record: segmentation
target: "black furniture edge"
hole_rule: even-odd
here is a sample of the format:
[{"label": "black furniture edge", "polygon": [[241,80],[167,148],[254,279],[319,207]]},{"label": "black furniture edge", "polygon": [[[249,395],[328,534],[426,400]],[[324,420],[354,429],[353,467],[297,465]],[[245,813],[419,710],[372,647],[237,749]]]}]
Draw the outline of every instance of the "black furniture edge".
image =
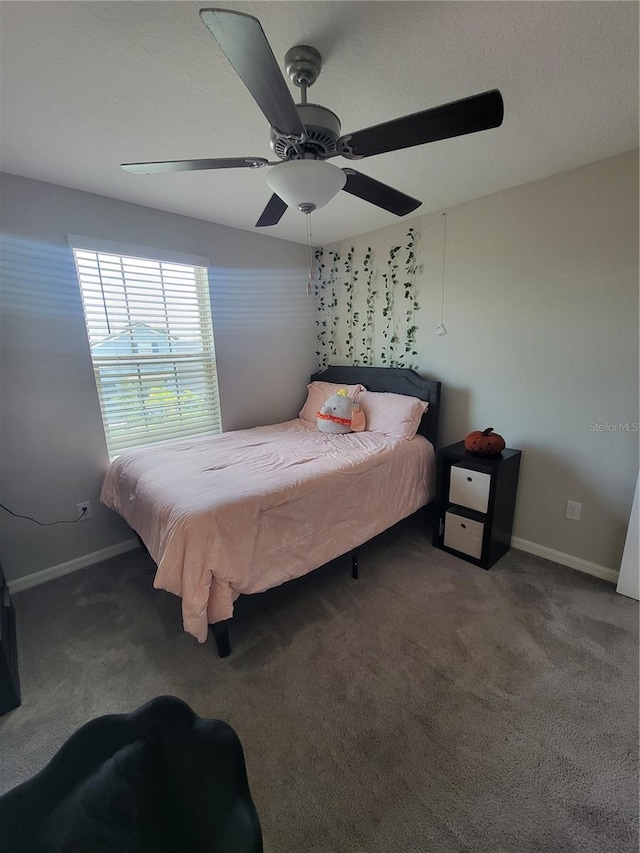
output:
[{"label": "black furniture edge", "polygon": [[18,666],[15,612],[9,593],[9,589],[0,564],[0,716],[20,706],[21,702]]}]

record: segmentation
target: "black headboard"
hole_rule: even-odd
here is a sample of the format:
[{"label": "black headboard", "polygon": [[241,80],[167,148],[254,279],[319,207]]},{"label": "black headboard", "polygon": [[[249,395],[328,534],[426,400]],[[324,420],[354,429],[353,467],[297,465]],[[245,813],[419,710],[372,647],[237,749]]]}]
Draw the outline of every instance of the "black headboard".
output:
[{"label": "black headboard", "polygon": [[416,397],[429,403],[429,407],[422,419],[418,432],[425,437],[436,447],[437,443],[441,388],[441,382],[425,379],[412,369],[395,367],[339,366],[330,366],[323,371],[312,375],[310,381],[322,381],[340,384],[361,384],[371,391],[396,393]]}]

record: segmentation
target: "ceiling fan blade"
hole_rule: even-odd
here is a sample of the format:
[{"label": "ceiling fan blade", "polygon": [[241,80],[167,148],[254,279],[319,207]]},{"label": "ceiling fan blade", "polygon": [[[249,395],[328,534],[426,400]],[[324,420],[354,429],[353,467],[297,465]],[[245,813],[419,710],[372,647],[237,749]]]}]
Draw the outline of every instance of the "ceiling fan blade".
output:
[{"label": "ceiling fan blade", "polygon": [[487,92],[416,113],[343,136],[338,141],[338,148],[341,155],[349,159],[357,159],[484,130],[500,126],[504,116],[504,106],[502,97],[498,89]]},{"label": "ceiling fan blade", "polygon": [[275,225],[280,221],[288,206],[278,195],[273,194],[262,214],[257,222],[255,227],[261,227]]},{"label": "ceiling fan blade", "polygon": [[272,127],[284,134],[300,137],[304,135],[305,129],[296,109],[295,103],[265,35],[259,21],[254,17],[244,13],[215,8],[200,9],[200,17],[218,43]]},{"label": "ceiling fan blade", "polygon": [[121,168],[132,174],[153,174],[216,169],[241,168],[257,169],[269,165],[269,161],[263,158],[223,158],[154,162],[146,163],[133,163],[121,164]]},{"label": "ceiling fan blade", "polygon": [[350,168],[343,169],[347,177],[347,180],[343,190],[375,205],[399,216],[403,216],[418,208],[423,203],[391,187],[354,170]]}]

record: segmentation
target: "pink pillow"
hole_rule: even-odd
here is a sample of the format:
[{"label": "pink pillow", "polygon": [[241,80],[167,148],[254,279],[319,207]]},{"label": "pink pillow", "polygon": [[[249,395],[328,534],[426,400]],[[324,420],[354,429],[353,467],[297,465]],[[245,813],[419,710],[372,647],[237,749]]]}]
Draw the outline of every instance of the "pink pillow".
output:
[{"label": "pink pillow", "polygon": [[410,440],[414,437],[420,424],[422,416],[428,407],[428,403],[410,396],[392,393],[370,392],[365,390],[361,392],[358,398],[366,417],[367,431]]},{"label": "pink pillow", "polygon": [[319,381],[314,381],[307,386],[308,392],[306,401],[302,409],[299,414],[299,418],[316,424],[316,415],[328,398],[341,389],[345,389],[354,403],[358,398],[358,394],[365,390],[363,385],[359,384],[353,385],[337,384]]}]

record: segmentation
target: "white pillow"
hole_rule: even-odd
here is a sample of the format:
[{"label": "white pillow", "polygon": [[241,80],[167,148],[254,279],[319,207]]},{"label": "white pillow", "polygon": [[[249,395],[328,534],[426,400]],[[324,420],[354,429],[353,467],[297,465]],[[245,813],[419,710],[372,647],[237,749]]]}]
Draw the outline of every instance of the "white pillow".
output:
[{"label": "white pillow", "polygon": [[411,440],[415,435],[420,425],[422,416],[428,407],[428,403],[415,397],[392,393],[364,391],[359,394],[358,400],[365,414],[367,431]]}]

